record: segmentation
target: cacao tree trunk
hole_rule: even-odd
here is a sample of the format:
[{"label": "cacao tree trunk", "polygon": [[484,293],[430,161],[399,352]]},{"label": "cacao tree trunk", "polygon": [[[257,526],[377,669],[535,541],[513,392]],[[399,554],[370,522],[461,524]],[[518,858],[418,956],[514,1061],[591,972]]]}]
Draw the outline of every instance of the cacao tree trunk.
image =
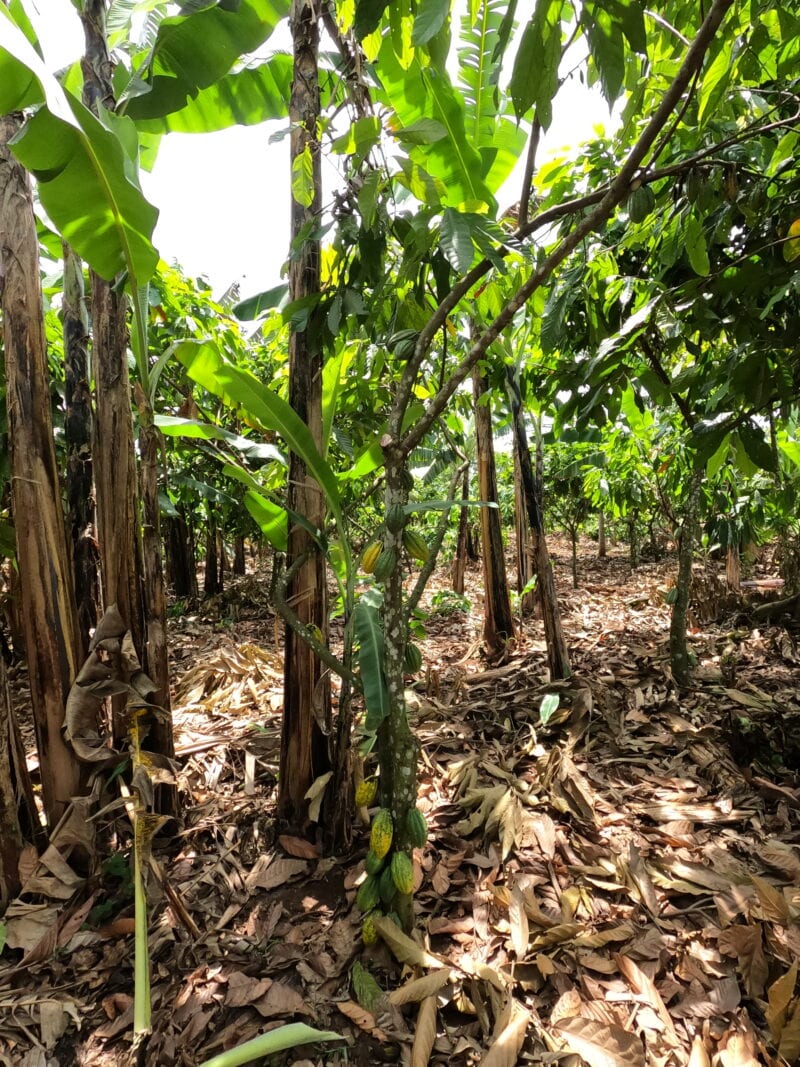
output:
[{"label": "cacao tree trunk", "polygon": [[190,530],[179,505],[177,516],[170,517],[166,523],[166,543],[169,579],[175,598],[194,603],[198,600],[198,592],[194,553]]},{"label": "cacao tree trunk", "polygon": [[727,546],[726,557],[726,584],[728,589],[732,591],[739,592],[741,579],[741,558],[738,544],[733,544]]},{"label": "cacao tree trunk", "polygon": [[217,595],[222,591],[218,553],[218,538],[216,526],[209,515],[206,538],[206,547],[203,589],[205,598]]},{"label": "cacao tree trunk", "polygon": [[568,650],[563,634],[554,577],[546,541],[540,495],[541,481],[538,486],[527,438],[522,410],[521,397],[517,384],[510,372],[508,378],[513,430],[519,457],[521,479],[534,551],[539,596],[551,679],[568,679],[571,674]]},{"label": "cacao tree trunk", "polygon": [[38,842],[42,836],[32,788],[26,765],[25,754],[13,715],[4,661],[0,657],[0,917],[10,901],[20,890],[19,861],[25,842]]},{"label": "cacao tree trunk", "polygon": [[245,551],[245,542],[243,536],[237,536],[234,540],[234,547],[232,573],[236,576],[243,576],[246,574]]},{"label": "cacao tree trunk", "polygon": [[65,374],[65,441],[67,452],[66,490],[67,508],[67,524],[73,557],[73,570],[78,623],[82,643],[81,656],[86,657],[90,633],[97,624],[100,599],[99,576],[99,555],[95,533],[95,518],[92,455],[92,417],[89,381],[89,330],[82,263],[66,241],[63,245],[64,276],[63,281],[62,310]]},{"label": "cacao tree trunk", "polygon": [[[498,654],[515,634],[505,565],[500,508],[483,506],[480,510],[483,569],[483,640],[490,655]],[[497,505],[498,498],[492,427],[487,385],[478,365],[477,365],[473,371],[473,393],[475,412],[476,454],[479,500]]]},{"label": "cacao tree trunk", "polygon": [[670,660],[673,679],[679,688],[686,688],[690,683],[690,655],[687,642],[688,612],[690,602],[697,505],[704,472],[698,470],[693,473],[687,498],[683,513],[683,520],[679,534],[678,571],[676,586],[676,596],[672,609],[669,642]]},{"label": "cacao tree trunk", "polygon": [[[301,832],[307,831],[308,809],[306,794],[313,781],[330,769],[329,737],[331,713],[329,680],[314,652],[286,625],[285,634],[284,702],[277,815],[283,824]],[[320,149],[317,136],[320,108],[318,65],[319,34],[318,7],[310,0],[293,0],[291,14],[294,66],[290,106],[292,167],[310,152],[312,164],[311,202],[302,204],[291,194],[291,236],[293,242],[321,213]],[[328,630],[326,562],[307,530],[291,524],[288,541],[287,568],[292,574],[286,599],[304,624],[316,627],[326,643]],[[308,428],[318,448],[322,441],[322,350],[314,330],[291,331],[289,345],[289,402]],[[298,456],[291,452],[289,461],[287,507],[304,516],[316,527],[324,528],[326,511],[323,494]],[[289,297],[293,302],[320,291],[320,247],[318,239],[310,239],[290,258]]]},{"label": "cacao tree trunk", "polygon": [[[468,506],[462,506],[459,510],[459,522],[455,553],[452,566],[452,589],[460,595],[464,595],[465,583],[465,576],[468,554],[469,510]],[[467,500],[469,496],[470,478],[469,466],[463,475],[462,490],[462,499]]]},{"label": "cacao tree trunk", "polygon": [[13,514],[17,543],[22,617],[32,705],[40,762],[44,808],[50,826],[57,822],[72,797],[79,792],[80,766],[61,734],[67,695],[80,664],[81,643],[74,603],[71,558],[68,548],[55,452],[40,279],[37,230],[29,181],[24,170],[15,162],[7,146],[19,127],[19,115],[0,118],[0,276]]},{"label": "cacao tree trunk", "polygon": [[606,531],[605,512],[601,509],[598,514],[598,558],[603,559],[607,558],[607,548]]},{"label": "cacao tree trunk", "polygon": [[516,439],[514,435],[513,451],[515,484],[514,489],[516,544],[517,581],[517,592],[521,594],[520,609],[521,614],[532,614],[535,606],[535,590],[530,589],[523,594],[525,587],[529,584],[535,573],[533,546],[531,542],[530,530],[522,485],[520,461]]}]

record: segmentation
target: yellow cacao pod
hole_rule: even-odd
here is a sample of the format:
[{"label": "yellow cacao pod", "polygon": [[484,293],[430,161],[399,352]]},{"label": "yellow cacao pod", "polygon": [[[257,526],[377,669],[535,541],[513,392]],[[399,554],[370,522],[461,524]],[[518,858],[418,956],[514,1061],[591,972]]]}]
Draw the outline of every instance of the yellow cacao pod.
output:
[{"label": "yellow cacao pod", "polygon": [[413,890],[414,873],[411,858],[404,852],[396,852],[393,856],[391,862],[391,873],[394,884],[399,892],[406,894],[410,894]]},{"label": "yellow cacao pod", "polygon": [[357,806],[369,806],[375,799],[377,792],[377,782],[375,778],[364,780],[357,788],[355,794],[355,802]]},{"label": "yellow cacao pod", "polygon": [[422,537],[413,529],[407,526],[403,531],[403,543],[406,551],[410,557],[424,564],[428,559],[430,555],[430,550],[428,545]]},{"label": "yellow cacao pod", "polygon": [[383,547],[381,541],[373,541],[364,549],[361,559],[361,566],[364,573],[371,574],[374,572],[375,565],[382,551]]},{"label": "yellow cacao pod", "polygon": [[391,846],[393,838],[393,821],[389,809],[381,808],[376,814],[372,823],[370,838],[370,846],[373,853],[380,859],[386,856]]}]

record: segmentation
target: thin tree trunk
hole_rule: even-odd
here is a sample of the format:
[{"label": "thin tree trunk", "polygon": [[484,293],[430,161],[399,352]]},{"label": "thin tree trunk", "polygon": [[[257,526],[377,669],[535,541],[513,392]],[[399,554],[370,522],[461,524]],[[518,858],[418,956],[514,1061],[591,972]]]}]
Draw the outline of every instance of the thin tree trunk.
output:
[{"label": "thin tree trunk", "polygon": [[520,609],[521,614],[532,614],[535,608],[536,592],[532,589],[522,593],[534,576],[535,572],[533,546],[531,542],[530,529],[522,486],[520,462],[515,434],[513,443],[515,519],[516,539],[517,591],[521,594]]},{"label": "thin tree trunk", "polygon": [[[459,522],[456,547],[452,568],[452,589],[460,595],[464,595],[465,583],[465,576],[468,554],[469,507],[463,505],[459,510]],[[462,499],[467,500],[469,496],[470,472],[468,467],[463,476],[462,491]]]},{"label": "thin tree trunk", "polygon": [[740,590],[741,572],[741,560],[739,548],[738,544],[733,544],[727,546],[726,557],[726,585],[729,590],[737,592]]},{"label": "thin tree trunk", "polygon": [[577,552],[578,534],[577,529],[570,529],[571,547],[571,564],[573,588],[577,590],[578,586]]},{"label": "thin tree trunk", "polygon": [[602,508],[598,514],[598,559],[605,559],[607,556],[606,526],[605,517],[605,513]]},{"label": "thin tree trunk", "polygon": [[672,609],[669,642],[670,659],[673,678],[679,688],[686,688],[690,682],[690,657],[687,641],[688,611],[690,602],[697,504],[703,476],[703,472],[699,470],[693,473],[688,496],[684,510],[678,554],[678,572],[676,586],[676,597]]},{"label": "thin tree trunk", "polygon": [[245,541],[243,536],[237,536],[234,540],[234,547],[232,573],[236,576],[240,577],[246,575],[245,548]]},{"label": "thin tree trunk", "polygon": [[193,603],[197,601],[198,593],[194,554],[189,527],[179,507],[177,517],[168,518],[166,525],[166,542],[169,577],[174,596],[179,599]]},{"label": "thin tree trunk", "polygon": [[[480,512],[483,567],[483,639],[490,655],[497,654],[515,634],[505,564],[500,513],[498,507],[481,507]],[[473,372],[473,392],[475,412],[476,452],[479,497],[481,501],[497,504],[498,499],[490,407],[487,403],[487,385],[477,364]]]},{"label": "thin tree trunk", "polygon": [[21,607],[33,713],[40,761],[44,805],[49,824],[54,826],[80,785],[80,765],[61,734],[67,695],[80,663],[81,644],[75,610],[71,563],[61,503],[61,488],[56,464],[41,291],[37,233],[30,185],[25,171],[16,163],[6,145],[19,128],[19,115],[0,118],[0,270],[13,512],[20,574]]},{"label": "thin tree trunk", "polygon": [[638,516],[634,513],[628,520],[629,542],[629,558],[631,567],[634,569],[638,567],[640,559],[638,533]]},{"label": "thin tree trunk", "polygon": [[571,673],[568,650],[564,639],[554,578],[545,536],[540,493],[537,493],[537,479],[535,475],[522,413],[521,398],[516,382],[510,373],[508,377],[513,428],[520,460],[520,472],[536,562],[537,583],[548,655],[548,663],[552,679],[564,679],[570,677]]},{"label": "thin tree trunk", "polygon": [[[278,807],[279,820],[298,831],[307,831],[308,805],[305,795],[315,779],[330,769],[329,735],[331,714],[329,681],[313,651],[286,625],[285,632],[284,705],[282,728]],[[291,196],[291,237],[294,242],[306,227],[318,218],[321,208],[320,150],[317,135],[320,107],[318,67],[319,30],[318,9],[310,0],[293,0],[291,15],[294,57],[294,70],[290,104],[292,164],[309,152],[312,160],[312,200],[306,207]],[[326,561],[305,529],[293,524],[289,530],[287,568],[304,559],[294,570],[286,599],[304,624],[317,627],[326,642],[328,636]],[[322,351],[311,332],[292,330],[289,343],[289,401],[308,428],[315,443],[322,447]],[[306,517],[315,527],[324,528],[325,506],[323,494],[297,455],[290,453],[287,500],[289,508]],[[290,260],[289,292],[292,302],[320,292],[320,248],[318,239],[306,240]],[[338,783],[338,788],[347,789],[347,783]]]},{"label": "thin tree trunk", "polygon": [[204,581],[203,588],[205,597],[217,596],[222,590],[220,579],[218,552],[218,539],[216,526],[209,516],[206,538],[206,547]]},{"label": "thin tree trunk", "polygon": [[100,598],[99,579],[99,555],[95,534],[95,517],[92,460],[92,417],[89,381],[89,331],[82,262],[66,241],[63,245],[64,274],[62,308],[66,406],[65,415],[67,524],[73,557],[73,569],[78,622],[82,643],[81,656],[86,657],[90,633],[97,623]]}]

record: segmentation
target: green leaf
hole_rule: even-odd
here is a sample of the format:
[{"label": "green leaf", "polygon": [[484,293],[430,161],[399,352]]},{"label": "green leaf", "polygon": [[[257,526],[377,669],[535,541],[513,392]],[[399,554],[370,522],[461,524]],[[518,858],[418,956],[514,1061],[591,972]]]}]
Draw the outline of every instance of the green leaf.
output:
[{"label": "green leaf", "polygon": [[750,420],[739,426],[738,431],[741,442],[750,460],[759,468],[764,470],[773,471],[777,470],[777,462],[775,454],[770,444],[766,439],[763,430]]},{"label": "green leaf", "polygon": [[701,122],[712,112],[723,95],[730,81],[732,66],[732,56],[734,39],[731,35],[719,37],[721,43],[717,54],[704,74],[699,86],[698,97],[698,117]]},{"label": "green leaf", "polygon": [[389,0],[356,0],[353,28],[358,40],[360,40],[377,29],[384,11],[389,5]]},{"label": "green leaf", "polygon": [[239,57],[254,51],[269,37],[276,26],[289,12],[290,0],[241,0],[232,8],[216,5],[194,13],[165,18],[160,24],[145,76],[145,82],[135,86],[144,93],[124,101],[126,112],[137,119],[152,119],[180,111],[202,90],[211,86],[229,72]]},{"label": "green leaf", "polygon": [[416,47],[426,44],[437,34],[444,24],[449,14],[450,8],[450,0],[420,0],[414,22],[411,40]]},{"label": "green leaf", "polygon": [[315,197],[315,191],[313,160],[310,144],[306,144],[301,152],[292,160],[292,178],[291,185],[293,198],[300,205],[307,208],[311,206]]},{"label": "green leaf", "polygon": [[345,527],[335,475],[318,451],[308,428],[288,403],[261,383],[250,373],[225,362],[213,343],[186,340],[176,346],[175,354],[191,378],[229,406],[242,409],[262,426],[280,434],[289,448],[299,456],[322,489],[345,545]]},{"label": "green leaf", "polygon": [[390,712],[390,700],[383,669],[385,650],[381,614],[384,599],[379,590],[373,588],[368,590],[359,598],[354,611],[354,629],[359,642],[358,660],[361,680],[367,712],[364,727],[370,732],[375,732]]},{"label": "green leaf", "polygon": [[517,118],[521,119],[533,106],[544,129],[550,126],[552,119],[552,101],[558,89],[558,69],[561,57],[561,0],[536,0],[533,17],[525,29],[515,61],[509,89]]},{"label": "green leaf", "polygon": [[581,8],[581,21],[585,26],[592,59],[599,75],[604,97],[609,104],[613,104],[621,94],[625,72],[625,60],[623,38],[620,26],[614,19],[605,0],[599,3],[588,0]]},{"label": "green leaf", "polygon": [[268,541],[276,551],[286,552],[288,543],[288,515],[286,509],[275,504],[261,494],[251,489],[246,492],[244,501],[248,511]]},{"label": "green leaf", "polygon": [[452,208],[446,208],[443,214],[440,231],[440,243],[443,251],[448,261],[456,273],[466,273],[472,263],[474,252],[470,224],[463,214]]},{"label": "green leaf", "polygon": [[63,237],[98,274],[110,281],[124,269],[131,273],[134,289],[148,281],[159,259],[151,240],[158,213],[145,199],[138,184],[135,159],[136,132],[131,122],[103,111],[102,122],[58,84],[46,70],[37,54],[0,4],[0,113],[6,114],[24,105],[15,94],[15,74],[32,75],[40,90],[29,103],[45,100],[47,106],[40,108],[18,134],[11,147],[18,160],[37,178],[40,201]]},{"label": "green leaf", "polygon": [[132,100],[127,112],[134,118],[139,129],[152,133],[176,132],[197,133],[212,132],[236,125],[251,126],[272,119],[280,119],[287,116],[292,76],[292,57],[279,52],[264,63],[228,74],[206,88],[199,91],[184,107],[166,114],[153,117],[144,117],[137,112],[136,102]]},{"label": "green leaf", "polygon": [[783,258],[788,264],[800,258],[800,219],[795,219],[791,224],[788,230],[788,239],[784,242],[783,249]]},{"label": "green leaf", "polygon": [[369,971],[357,961],[353,964],[352,977],[352,983],[356,999],[360,1006],[370,1013],[374,1012],[384,994],[382,989]]},{"label": "green leaf", "polygon": [[263,313],[281,306],[288,293],[288,284],[283,283],[279,285],[241,301],[232,308],[232,313],[241,321],[253,321],[261,317]]},{"label": "green leaf", "polygon": [[701,223],[694,215],[690,215],[686,222],[684,229],[684,236],[688,258],[693,270],[700,276],[707,276],[710,272],[710,265],[705,237]]},{"label": "green leaf", "polygon": [[230,432],[221,427],[179,417],[160,414],[156,414],[154,418],[155,424],[165,436],[204,440],[216,440],[224,442],[251,459],[266,461],[274,460],[286,466],[286,459],[274,445],[244,437]]},{"label": "green leaf", "polygon": [[330,1031],[321,1031],[310,1027],[303,1023],[292,1023],[276,1028],[203,1062],[199,1067],[237,1067],[287,1049],[291,1049],[303,1044],[341,1040],[345,1040],[342,1036]]},{"label": "green leaf", "polygon": [[539,720],[542,726],[546,726],[559,707],[560,699],[558,694],[551,693],[543,696],[539,709]]}]

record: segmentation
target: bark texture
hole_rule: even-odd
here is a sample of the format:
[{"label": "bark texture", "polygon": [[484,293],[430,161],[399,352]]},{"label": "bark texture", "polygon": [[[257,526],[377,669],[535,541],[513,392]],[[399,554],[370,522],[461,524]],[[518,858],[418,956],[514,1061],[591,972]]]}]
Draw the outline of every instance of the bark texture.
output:
[{"label": "bark texture", "polygon": [[99,575],[99,554],[95,533],[95,514],[92,457],[92,416],[89,380],[89,330],[82,263],[70,246],[64,242],[63,249],[64,275],[62,305],[65,375],[65,440],[67,451],[66,493],[67,501],[67,524],[73,557],[73,571],[78,622],[82,644],[81,657],[87,654],[90,631],[96,627],[100,600]]},{"label": "bark texture", "polygon": [[688,496],[684,510],[680,536],[678,556],[678,572],[676,586],[676,597],[672,609],[669,642],[670,661],[673,678],[680,689],[689,686],[691,662],[687,641],[688,612],[690,600],[697,506],[703,475],[702,470],[693,473]]},{"label": "bark texture", "polygon": [[523,591],[535,574],[535,565],[533,547],[522,485],[520,458],[515,435],[513,449],[514,471],[515,480],[514,489],[516,543],[517,592],[522,595],[520,603],[520,611],[524,614],[532,613],[535,605],[535,590],[530,590],[523,594]]},{"label": "bark texture", "polygon": [[[330,768],[329,736],[331,714],[329,681],[313,651],[287,625],[285,635],[284,708],[282,730],[278,816],[283,823],[299,830],[306,829],[308,801],[304,797],[313,780]],[[290,106],[292,163],[309,151],[312,159],[313,201],[306,206],[291,198],[291,232],[293,242],[321,210],[320,154],[317,134],[320,106],[318,70],[319,27],[317,7],[308,0],[293,0],[291,15],[294,57],[294,68]],[[327,600],[325,560],[304,528],[294,525],[289,530],[287,561],[292,578],[287,591],[287,602],[304,624],[317,627],[327,641]],[[291,332],[289,347],[289,400],[319,447],[322,439],[322,351],[313,330]],[[320,529],[325,524],[324,496],[298,456],[290,454],[287,505]],[[306,240],[290,259],[289,296],[293,301],[320,291],[320,249],[318,240]]]},{"label": "bark texture", "polygon": [[607,540],[606,533],[605,512],[601,509],[598,514],[598,558],[603,559],[607,558]]},{"label": "bark texture", "polygon": [[[452,589],[460,595],[464,595],[466,569],[468,558],[469,520],[469,510],[467,506],[462,506],[459,510],[459,521],[456,546],[452,567]],[[470,473],[468,467],[463,476],[462,489],[462,500],[469,499]]]},{"label": "bark texture", "polygon": [[40,827],[31,785],[27,770],[24,751],[13,714],[7,682],[5,664],[0,657],[0,916],[10,901],[20,890],[19,859],[26,841],[33,841],[40,836]]},{"label": "bark texture", "polygon": [[[505,565],[500,511],[497,507],[480,507],[480,514],[484,587],[483,638],[490,654],[499,653],[515,632]],[[496,471],[490,407],[487,402],[487,384],[477,365],[473,371],[473,393],[475,409],[476,454],[479,500],[496,504],[498,500]]]},{"label": "bark texture", "polygon": [[25,171],[16,163],[6,145],[19,128],[16,116],[0,118],[0,268],[13,512],[16,531],[22,617],[32,703],[41,770],[44,806],[49,823],[53,826],[79,788],[80,767],[61,732],[67,695],[80,663],[80,640],[75,609],[71,564],[61,503],[61,489],[56,463],[40,281],[38,242],[30,185]]}]

